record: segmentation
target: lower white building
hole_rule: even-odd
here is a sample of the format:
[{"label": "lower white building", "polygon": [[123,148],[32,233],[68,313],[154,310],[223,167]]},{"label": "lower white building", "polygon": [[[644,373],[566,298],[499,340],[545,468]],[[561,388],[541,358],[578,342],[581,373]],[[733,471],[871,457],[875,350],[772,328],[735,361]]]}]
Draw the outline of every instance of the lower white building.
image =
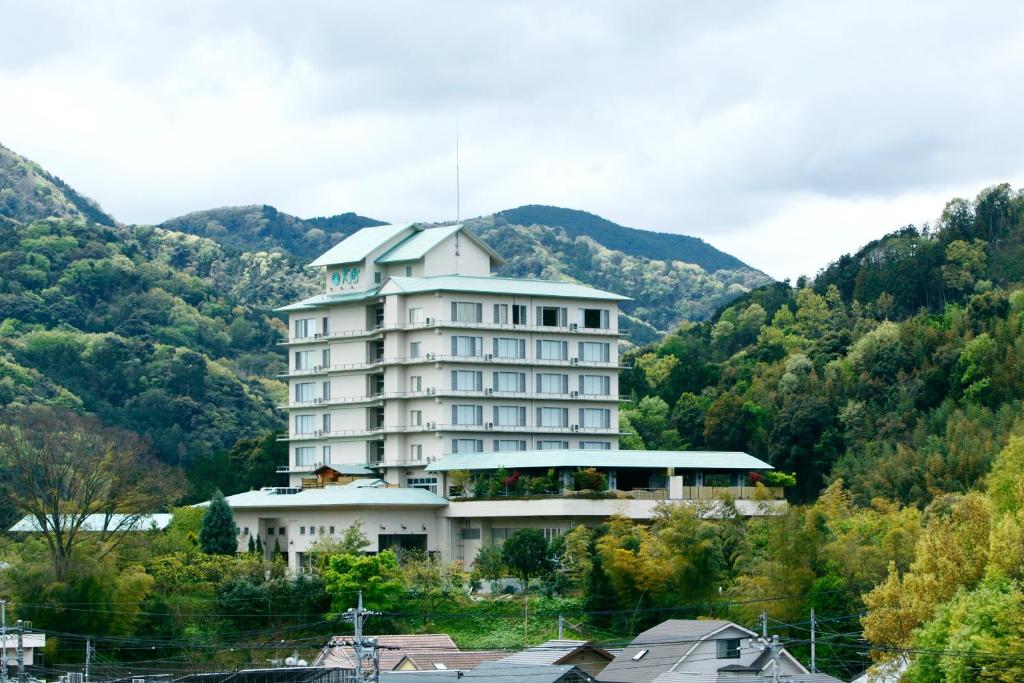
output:
[{"label": "lower white building", "polygon": [[[22,654],[24,666],[28,667],[35,666],[38,662],[37,651],[41,655],[46,642],[45,634],[28,632],[22,635]],[[0,661],[6,661],[8,669],[8,676],[13,678],[17,673],[18,663],[17,649],[18,645],[18,635],[9,631],[0,640]]]},{"label": "lower white building", "polygon": [[[652,519],[658,505],[665,502],[708,505],[711,514],[721,513],[729,500],[740,515],[777,514],[785,505],[781,490],[748,485],[749,473],[771,469],[766,463],[745,453],[567,449],[563,450],[454,454],[428,465],[416,484],[401,487],[386,483],[372,468],[360,465],[340,467],[323,466],[300,487],[271,487],[227,497],[239,526],[238,551],[247,551],[250,539],[258,535],[265,553],[284,552],[293,571],[301,571],[314,544],[339,539],[350,526],[359,525],[370,542],[365,551],[373,553],[390,548],[418,549],[447,559],[471,563],[481,547],[501,542],[518,528],[541,528],[550,539],[565,533],[578,525],[594,526],[616,514],[640,521]],[[581,490],[584,481],[596,488]]]}]

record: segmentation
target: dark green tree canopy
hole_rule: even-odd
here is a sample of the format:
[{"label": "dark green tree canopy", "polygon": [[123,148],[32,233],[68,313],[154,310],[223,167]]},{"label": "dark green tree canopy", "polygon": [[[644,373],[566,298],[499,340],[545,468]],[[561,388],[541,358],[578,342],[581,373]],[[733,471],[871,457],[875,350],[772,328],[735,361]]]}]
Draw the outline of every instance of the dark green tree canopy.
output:
[{"label": "dark green tree canopy", "polygon": [[221,492],[217,489],[212,497],[203,517],[199,540],[201,549],[208,554],[232,555],[236,553],[238,528],[235,522],[232,511]]},{"label": "dark green tree canopy", "polygon": [[540,575],[550,567],[549,544],[541,530],[534,528],[524,528],[516,531],[506,540],[502,547],[502,558],[505,564],[509,569],[522,583],[524,590],[528,590],[530,579]]}]

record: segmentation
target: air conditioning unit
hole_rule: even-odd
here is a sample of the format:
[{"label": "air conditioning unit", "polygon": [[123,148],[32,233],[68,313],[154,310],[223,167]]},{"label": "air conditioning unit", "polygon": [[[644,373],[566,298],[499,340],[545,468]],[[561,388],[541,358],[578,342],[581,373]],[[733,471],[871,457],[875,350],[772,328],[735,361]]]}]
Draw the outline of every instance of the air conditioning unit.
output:
[{"label": "air conditioning unit", "polygon": [[486,353],[484,357],[486,361],[492,361],[493,359],[493,354],[490,353]]},{"label": "air conditioning unit", "polygon": [[570,397],[575,398],[579,397],[580,393],[578,390],[574,390],[570,392]]},{"label": "air conditioning unit", "polygon": [[485,388],[484,391],[485,395],[492,395],[494,392],[493,388]]},{"label": "air conditioning unit", "polygon": [[577,424],[573,424],[571,427],[571,431],[576,432],[577,432],[580,430],[580,426]]},{"label": "air conditioning unit", "polygon": [[490,430],[494,429],[494,423],[492,422],[488,422],[486,423],[485,424],[485,429]]},{"label": "air conditioning unit", "polygon": [[580,361],[581,360],[577,357],[573,357],[571,360],[571,364],[574,365],[578,365]]},{"label": "air conditioning unit", "polygon": [[574,322],[570,324],[570,329],[574,331],[578,330],[579,328],[579,324]]},{"label": "air conditioning unit", "polygon": [[432,326],[434,321],[432,317],[426,317],[425,320],[425,325],[430,326],[431,324]]},{"label": "air conditioning unit", "polygon": [[315,333],[314,335],[314,339],[319,339],[323,338],[324,335],[320,333]]},{"label": "air conditioning unit", "polygon": [[323,436],[323,430],[315,430],[314,435],[320,437],[318,436]]},{"label": "air conditioning unit", "polygon": [[432,430],[436,429],[436,422],[432,422],[428,421],[426,424],[426,429],[428,430]]},{"label": "air conditioning unit", "polygon": [[315,372],[320,371],[323,369],[322,366],[318,365],[316,365],[313,367],[313,371]]},{"label": "air conditioning unit", "polygon": [[318,404],[322,402],[324,400],[318,397],[316,398],[314,398],[313,401],[316,404]]},{"label": "air conditioning unit", "polygon": [[431,396],[435,394],[436,394],[436,389],[432,387],[430,387],[426,389],[426,395]]},{"label": "air conditioning unit", "polygon": [[425,354],[425,358],[429,361],[434,359],[434,354],[435,353],[429,352]]}]

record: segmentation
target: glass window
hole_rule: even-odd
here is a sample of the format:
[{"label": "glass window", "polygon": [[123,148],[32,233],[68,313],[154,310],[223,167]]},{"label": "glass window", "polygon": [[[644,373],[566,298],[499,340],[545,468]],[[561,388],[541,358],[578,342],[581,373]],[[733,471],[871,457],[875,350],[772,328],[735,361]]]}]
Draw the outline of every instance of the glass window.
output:
[{"label": "glass window", "polygon": [[483,451],[483,444],[482,440],[476,439],[453,439],[452,444],[452,453],[479,453]]},{"label": "glass window", "polygon": [[295,370],[309,370],[313,368],[315,361],[315,351],[299,351],[295,353],[294,358],[295,362],[294,367]]},{"label": "glass window", "polygon": [[280,527],[279,530],[279,535],[282,536],[286,535],[286,528],[284,527]]},{"label": "glass window", "polygon": [[295,415],[295,430],[296,434],[309,434],[314,432],[316,428],[315,415]]},{"label": "glass window", "polygon": [[382,281],[382,272],[378,271],[374,271],[374,280],[375,284],[380,284]]},{"label": "glass window", "polygon": [[546,360],[567,360],[568,356],[567,341],[549,340],[537,340],[537,355],[539,359]]},{"label": "glass window", "polygon": [[581,408],[579,412],[580,422],[580,426],[588,428],[610,428],[610,409]]},{"label": "glass window", "polygon": [[537,407],[538,426],[545,427],[564,427],[568,426],[568,408],[546,407]]},{"label": "glass window", "polygon": [[537,324],[541,326],[558,327],[567,327],[567,309],[563,307],[537,307]]},{"label": "glass window", "polygon": [[558,528],[544,528],[543,530],[545,538],[549,543],[562,534],[562,530]]},{"label": "glass window", "polygon": [[409,388],[410,392],[422,392],[422,376],[409,376]]},{"label": "glass window", "polygon": [[297,466],[311,466],[314,464],[315,456],[315,447],[297,447],[295,450],[295,458]]},{"label": "glass window", "polygon": [[413,273],[413,269],[412,266],[406,266],[405,269],[405,274],[407,277],[411,277]]},{"label": "glass window", "polygon": [[407,480],[407,487],[412,488],[419,488],[424,489],[436,494],[437,492],[437,477],[409,477]]},{"label": "glass window", "polygon": [[478,323],[482,322],[482,304],[471,302],[461,302],[453,301],[451,305],[452,307],[452,320],[457,322],[474,323]]},{"label": "glass window", "polygon": [[313,336],[315,332],[315,319],[310,318],[304,319],[296,320],[294,325],[295,331],[295,337],[299,339],[305,339]]},{"label": "glass window", "polygon": [[421,324],[425,321],[424,310],[418,307],[416,308],[410,308],[408,312],[409,324]]},{"label": "glass window", "polygon": [[322,458],[321,462],[326,463],[332,463],[331,456],[331,446],[327,445],[322,447]]},{"label": "glass window", "polygon": [[421,444],[410,444],[410,461],[414,462],[418,462],[422,461],[422,448],[423,448]]},{"label": "glass window", "polygon": [[541,373],[537,373],[537,390],[539,393],[556,394],[563,394],[568,392],[568,375],[563,374]]},{"label": "glass window", "polygon": [[579,342],[579,356],[582,361],[595,362],[608,362],[610,357],[610,348],[608,343],[604,342]]},{"label": "glass window", "polygon": [[367,442],[367,460],[369,464],[377,464],[382,462],[384,457],[384,442],[377,440]]},{"label": "glass window", "polygon": [[513,338],[495,338],[493,346],[493,356],[500,358],[520,359],[525,358],[525,340]]},{"label": "glass window", "polygon": [[422,410],[410,410],[410,426],[422,426]]},{"label": "glass window", "polygon": [[322,430],[325,434],[330,433],[331,429],[331,415],[328,413],[324,413],[322,416]]},{"label": "glass window", "polygon": [[326,401],[330,400],[332,395],[331,388],[331,381],[323,381],[322,384],[322,391],[321,395],[323,400]]},{"label": "glass window", "polygon": [[325,316],[322,318],[321,331],[324,336],[329,335],[330,326],[329,321],[329,317]]},{"label": "glass window", "polygon": [[508,324],[508,304],[494,304],[493,309],[493,322],[496,324]]},{"label": "glass window", "polygon": [[493,372],[493,390],[499,392],[524,392],[525,388],[526,374],[519,372]]},{"label": "glass window", "polygon": [[482,406],[476,405],[454,404],[452,407],[452,423],[456,425],[481,425],[483,421],[482,418]]},{"label": "glass window", "polygon": [[604,441],[581,441],[579,445],[580,449],[597,450],[610,450],[611,446],[610,442]]},{"label": "glass window", "polygon": [[308,402],[313,400],[314,383],[311,382],[307,383],[299,383],[295,385],[295,402]]},{"label": "glass window", "polygon": [[582,326],[587,329],[609,329],[609,311],[605,309],[581,309]]},{"label": "glass window", "polygon": [[526,440],[504,439],[494,440],[494,452],[501,452],[526,451]]},{"label": "glass window", "polygon": [[494,406],[494,424],[501,426],[525,426],[526,422],[526,408],[523,406]]},{"label": "glass window", "polygon": [[463,336],[457,335],[452,337],[452,355],[459,356],[478,356],[482,354],[482,337]]},{"label": "glass window", "polygon": [[569,444],[565,441],[553,440],[538,440],[536,443],[537,450],[545,450],[568,449]]},{"label": "glass window", "polygon": [[322,357],[321,364],[323,368],[329,368],[331,365],[331,360],[330,349],[322,349]]},{"label": "glass window", "polygon": [[741,639],[716,639],[717,658],[722,659],[736,659],[740,658],[740,645]]},{"label": "glass window", "polygon": [[305,535],[306,531],[306,527],[304,526],[300,526],[300,535]]},{"label": "glass window", "polygon": [[580,375],[580,393],[586,395],[608,395],[610,392],[610,377],[599,375]]},{"label": "glass window", "polygon": [[455,370],[451,370],[451,382],[453,390],[466,391],[482,391],[482,371]]},{"label": "glass window", "polygon": [[417,358],[421,356],[421,342],[410,342],[410,358]]}]

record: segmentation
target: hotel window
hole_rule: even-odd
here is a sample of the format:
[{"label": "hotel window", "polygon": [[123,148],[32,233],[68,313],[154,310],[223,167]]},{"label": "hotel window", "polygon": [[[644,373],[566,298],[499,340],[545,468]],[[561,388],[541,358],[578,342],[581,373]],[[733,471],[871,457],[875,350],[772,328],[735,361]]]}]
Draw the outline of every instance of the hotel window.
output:
[{"label": "hotel window", "polygon": [[462,302],[452,301],[451,308],[452,320],[456,322],[474,323],[478,323],[482,322],[482,304],[470,302]]},{"label": "hotel window", "polygon": [[407,487],[424,489],[436,494],[437,492],[437,477],[412,477],[407,479]]},{"label": "hotel window", "polygon": [[421,342],[410,342],[410,358],[417,358],[421,356]]},{"label": "hotel window", "polygon": [[580,408],[579,413],[579,423],[582,427],[589,428],[610,428],[610,409],[604,409]]},{"label": "hotel window", "polygon": [[544,528],[543,530],[545,538],[549,543],[553,541],[562,534],[562,530],[558,528]]},{"label": "hotel window", "polygon": [[495,425],[504,426],[526,426],[526,407],[522,406],[495,406],[493,412],[493,421]]},{"label": "hotel window", "polygon": [[606,395],[610,394],[610,377],[599,375],[581,375],[579,379],[579,390],[582,395]]},{"label": "hotel window", "polygon": [[316,428],[315,423],[315,415],[295,415],[295,430],[296,434],[309,434],[314,432]]},{"label": "hotel window", "polygon": [[322,430],[325,434],[330,433],[331,429],[331,415],[328,413],[324,413],[322,416]]},{"label": "hotel window", "polygon": [[409,392],[422,392],[422,376],[409,376]]},{"label": "hotel window", "polygon": [[482,371],[451,370],[451,387],[453,390],[466,391],[482,391]]},{"label": "hotel window", "polygon": [[249,528],[244,526],[242,534],[245,536],[248,536],[249,534]]},{"label": "hotel window", "polygon": [[453,356],[478,356],[482,355],[483,344],[482,337],[464,336],[452,336],[452,347],[451,351]]},{"label": "hotel window", "polygon": [[609,311],[606,309],[580,309],[582,327],[588,329],[609,329]]},{"label": "hotel window", "polygon": [[327,445],[322,447],[322,457],[321,462],[327,464],[332,462],[331,457],[331,446]]},{"label": "hotel window", "polygon": [[322,317],[321,331],[322,335],[327,336],[329,335],[330,326],[329,323],[329,317]]},{"label": "hotel window", "polygon": [[423,448],[421,444],[411,444],[410,447],[410,462],[422,462],[422,448]]},{"label": "hotel window", "polygon": [[536,450],[549,450],[568,449],[569,445],[568,441],[550,440],[538,440],[536,443]]},{"label": "hotel window", "polygon": [[580,449],[593,450],[610,450],[611,446],[610,442],[604,441],[581,441],[579,445]]},{"label": "hotel window", "polygon": [[567,327],[567,309],[563,307],[537,307],[537,323],[540,326],[557,327]]},{"label": "hotel window", "polygon": [[314,383],[310,382],[308,383],[300,383],[295,385],[295,402],[308,402],[314,399],[313,393]]},{"label": "hotel window", "polygon": [[579,342],[579,357],[582,361],[595,362],[609,362],[610,356],[610,345],[605,342]]},{"label": "hotel window", "polygon": [[422,410],[410,410],[410,426],[422,426]]},{"label": "hotel window", "polygon": [[569,380],[568,375],[563,374],[541,373],[536,374],[537,390],[538,393],[553,394],[564,394],[568,393],[568,384]]},{"label": "hotel window", "polygon": [[515,359],[524,359],[526,356],[526,340],[513,338],[493,338],[493,355],[498,358]]},{"label": "hotel window", "polygon": [[528,325],[527,316],[527,305],[514,305],[512,307],[512,323],[515,325]]},{"label": "hotel window", "polygon": [[326,401],[330,400],[331,396],[331,381],[323,381],[322,384],[322,400]]},{"label": "hotel window", "polygon": [[305,535],[306,531],[306,527],[304,526],[300,526],[300,535]]},{"label": "hotel window", "polygon": [[496,324],[508,324],[508,304],[493,304],[493,322]]},{"label": "hotel window", "polygon": [[367,462],[370,464],[378,464],[382,462],[384,458],[384,442],[379,440],[367,442]]},{"label": "hotel window", "polygon": [[330,526],[329,529],[329,533],[332,535],[336,534],[335,533],[335,526]]},{"label": "hotel window", "polygon": [[305,339],[313,336],[315,332],[315,319],[310,318],[308,319],[304,319],[296,320],[294,325],[295,331],[295,337],[298,339]]},{"label": "hotel window", "polygon": [[483,452],[483,441],[479,439],[452,439],[452,453],[479,453]]},{"label": "hotel window", "polygon": [[568,344],[566,341],[550,340],[537,340],[537,358],[543,360],[568,360]]},{"label": "hotel window", "polygon": [[284,536],[286,535],[286,528],[284,527],[280,527],[279,530],[279,534],[277,535]]},{"label": "hotel window", "polygon": [[323,368],[329,368],[331,364],[331,360],[330,349],[323,349],[322,352],[322,364],[321,362]]},{"label": "hotel window", "polygon": [[493,390],[497,392],[526,392],[526,373],[518,372],[493,372]]},{"label": "hotel window", "polygon": [[452,424],[457,425],[481,425],[483,421],[482,416],[483,410],[482,406],[476,405],[454,404],[452,407]]},{"label": "hotel window", "polygon": [[423,308],[410,308],[408,312],[409,324],[422,324],[425,318]]},{"label": "hotel window", "polygon": [[374,274],[374,283],[379,285],[382,281],[382,272],[380,271],[375,271]]},{"label": "hotel window", "polygon": [[537,424],[541,427],[568,427],[568,408],[544,407],[537,407]]},{"label": "hotel window", "polygon": [[314,362],[314,351],[299,351],[294,353],[294,370],[309,370],[313,368]]},{"label": "hotel window", "polygon": [[503,452],[526,451],[526,440],[504,439],[499,439],[493,441],[493,450],[496,452]]},{"label": "hotel window", "polygon": [[295,461],[297,466],[310,466],[314,464],[315,458],[315,447],[297,447],[295,450]]}]

